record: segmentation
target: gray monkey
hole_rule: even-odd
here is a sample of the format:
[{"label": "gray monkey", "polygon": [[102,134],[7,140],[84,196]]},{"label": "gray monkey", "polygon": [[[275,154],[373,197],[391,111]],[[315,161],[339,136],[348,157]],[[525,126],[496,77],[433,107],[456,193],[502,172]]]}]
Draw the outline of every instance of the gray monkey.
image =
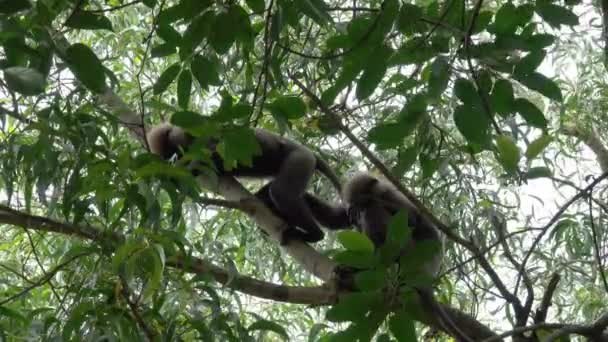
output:
[{"label": "gray monkey", "polygon": [[[377,248],[382,246],[385,242],[388,231],[389,224],[393,216],[400,210],[406,210],[408,217],[408,226],[413,229],[411,239],[401,252],[401,256],[406,256],[417,242],[425,240],[432,240],[439,241],[443,250],[443,238],[436,226],[425,217],[421,215],[415,206],[393,185],[368,173],[363,172],[355,175],[344,186],[343,199],[346,206],[350,221],[356,226],[358,230],[367,235]],[[450,319],[436,301],[431,287],[416,288],[421,300],[429,306],[441,325],[448,331],[452,333],[461,341],[471,341]],[[423,266],[423,270],[433,277],[439,273],[443,253],[436,253],[432,259],[427,261]]]},{"label": "gray monkey", "polygon": [[[324,235],[317,222],[332,230],[348,228],[348,219],[345,209],[341,206],[334,206],[313,195],[306,192],[306,188],[315,170],[319,171],[329,179],[337,190],[341,190],[340,181],[328,164],[303,145],[263,129],[254,129],[255,136],[261,148],[261,153],[253,157],[251,165],[239,165],[229,170],[225,169],[222,157],[214,150],[219,140],[210,138],[208,146],[212,152],[211,157],[213,166],[219,175],[261,178],[273,177],[271,181],[261,188],[256,194],[274,213],[286,221],[290,227],[284,234],[280,243],[284,244],[293,239],[309,242],[316,242],[322,240]],[[147,139],[150,151],[167,161],[175,155],[179,157],[194,142],[194,137],[179,127],[167,123],[163,123],[154,127],[147,132]]]}]

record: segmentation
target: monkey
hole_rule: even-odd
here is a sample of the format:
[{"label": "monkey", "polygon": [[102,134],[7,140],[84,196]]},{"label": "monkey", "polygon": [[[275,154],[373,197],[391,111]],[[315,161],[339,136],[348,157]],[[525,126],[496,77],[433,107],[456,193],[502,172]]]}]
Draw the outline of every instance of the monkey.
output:
[{"label": "monkey", "polygon": [[[413,203],[393,185],[366,172],[362,172],[353,176],[344,186],[343,195],[342,195],[349,219],[359,231],[365,234],[373,243],[376,248],[381,247],[385,242],[387,236],[389,224],[393,216],[400,210],[405,210],[408,217],[408,226],[413,229],[410,241],[401,251],[401,256],[406,256],[417,242],[427,240],[438,241],[443,249],[443,238],[436,226],[419,212]],[[438,318],[438,322],[457,337],[459,341],[471,341],[452,321],[436,301],[431,287],[416,288],[421,300],[427,304]],[[436,253],[433,258],[423,265],[423,271],[434,277],[438,275],[441,265],[442,253]],[[343,273],[346,269],[340,269]]]},{"label": "monkey", "polygon": [[[433,240],[443,243],[438,230],[433,224],[420,214],[414,205],[397,189],[393,185],[374,176],[369,173],[362,172],[354,175],[344,186],[343,196],[350,222],[354,223],[358,230],[368,236],[376,248],[381,247],[385,242],[389,224],[393,216],[400,210],[405,210],[408,217],[408,226],[413,229],[410,244],[424,240]],[[439,252],[427,265],[429,274],[436,275],[439,271],[441,260],[441,256]],[[402,252],[406,253],[412,246],[406,246]]]},{"label": "monkey", "polygon": [[[348,217],[343,206],[334,206],[311,194],[307,194],[305,190],[315,170],[325,175],[340,193],[341,184],[337,176],[325,161],[314,154],[311,150],[300,144],[264,129],[256,128],[254,131],[255,137],[261,148],[261,153],[253,157],[251,165],[239,165],[229,170],[225,168],[221,156],[214,150],[219,141],[211,138],[207,144],[212,152],[211,161],[218,174],[243,177],[265,178],[269,177],[274,178],[255,194],[261,200],[277,215],[286,221],[289,226],[281,240],[281,244],[285,244],[294,239],[307,242],[318,242],[325,237],[317,222],[332,230],[348,228]],[[194,137],[181,128],[167,123],[162,123],[150,129],[147,133],[147,140],[150,151],[166,161],[176,156],[181,157],[183,152],[194,142]]]}]

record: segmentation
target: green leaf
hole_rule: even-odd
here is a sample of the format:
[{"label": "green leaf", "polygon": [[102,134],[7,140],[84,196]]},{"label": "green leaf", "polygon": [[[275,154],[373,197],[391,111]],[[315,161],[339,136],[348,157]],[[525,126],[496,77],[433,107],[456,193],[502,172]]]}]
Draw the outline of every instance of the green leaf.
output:
[{"label": "green leaf", "polygon": [[224,161],[224,167],[226,170],[230,170],[238,164],[247,166],[251,166],[253,157],[258,155],[261,153],[261,149],[252,129],[245,127],[235,127],[223,132],[223,140],[218,147],[218,151]]},{"label": "green leaf", "polygon": [[94,30],[105,29],[113,32],[112,23],[108,18],[103,15],[86,11],[78,10],[73,12],[65,23],[66,26],[79,29],[85,29]]},{"label": "green leaf", "polygon": [[553,173],[552,174],[552,170],[547,167],[531,167],[525,174],[525,178],[528,179],[532,179],[548,177],[552,177]]},{"label": "green leaf", "polygon": [[425,24],[420,21],[424,15],[423,10],[420,6],[408,3],[404,3],[401,8],[399,16],[397,20],[397,29],[405,35],[410,35],[414,33],[423,31],[425,28]]},{"label": "green leaf", "polygon": [[293,96],[281,96],[276,98],[273,102],[269,104],[269,108],[273,116],[281,118],[288,120],[298,119],[304,116],[306,112],[306,105],[301,97]]},{"label": "green leaf", "polygon": [[332,322],[357,321],[363,319],[369,311],[373,304],[379,300],[378,296],[369,292],[359,292],[357,293],[350,293],[340,297],[340,301],[329,309],[326,313],[326,319]]},{"label": "green leaf", "polygon": [[536,50],[530,52],[515,65],[514,74],[525,75],[534,72],[540,65],[544,59],[546,55],[545,50],[540,49]]},{"label": "green leaf", "polygon": [[543,135],[536,139],[528,145],[525,155],[528,160],[532,160],[533,159],[543,152],[546,147],[554,140],[550,135],[543,134]]},{"label": "green leaf", "polygon": [[331,17],[327,11],[328,7],[326,3],[322,0],[295,0],[294,3],[296,7],[301,11],[301,13],[309,17],[319,25],[324,26],[332,21]]},{"label": "green leaf", "polygon": [[234,43],[236,39],[237,31],[236,33],[237,28],[229,12],[221,12],[216,15],[211,26],[214,30],[210,30],[208,40],[210,44],[218,54],[222,55],[226,53]]},{"label": "green leaf", "polygon": [[175,63],[170,66],[162,73],[153,86],[153,91],[155,95],[161,94],[166,90],[179,74],[181,68],[179,63]]},{"label": "green leaf", "polygon": [[350,251],[346,251],[338,252],[334,257],[335,261],[340,264],[360,269],[368,269],[372,267],[377,263],[377,259],[374,258],[374,254],[370,252],[360,252]]},{"label": "green leaf", "polygon": [[157,0],[143,0],[142,3],[149,8],[154,8],[156,4]]},{"label": "green leaf", "polygon": [[363,70],[363,72],[357,83],[356,94],[358,100],[361,101],[370,96],[374,91],[382,80],[386,72],[387,68],[386,62],[393,50],[385,46],[379,46],[376,50],[372,59]]},{"label": "green leaf", "polygon": [[465,104],[471,106],[481,109],[482,108],[480,99],[477,91],[474,84],[470,81],[466,79],[460,78],[455,81],[454,86],[454,92],[457,97]]},{"label": "green leaf", "polygon": [[501,79],[495,82],[494,87],[490,96],[490,100],[492,108],[494,111],[505,117],[512,113],[516,111],[514,107],[514,94],[512,85],[510,81],[503,79]]},{"label": "green leaf", "polygon": [[251,325],[246,329],[250,331],[263,330],[275,332],[278,335],[285,340],[289,341],[289,336],[286,331],[282,326],[275,322],[263,319],[259,319]]},{"label": "green leaf", "polygon": [[191,63],[191,67],[192,73],[200,85],[201,89],[205,90],[211,85],[219,85],[221,84],[218,71],[217,64],[205,57],[198,55],[193,58]]},{"label": "green leaf", "polygon": [[553,27],[558,28],[562,25],[574,26],[579,24],[578,16],[571,11],[571,10],[561,6],[553,4],[548,1],[536,1],[536,10],[537,14]]},{"label": "green leaf", "polygon": [[246,0],[246,3],[248,7],[252,9],[254,13],[260,13],[264,11],[265,9],[265,1],[263,0]]},{"label": "green leaf", "polygon": [[70,46],[66,51],[66,57],[72,71],[81,83],[82,83],[90,90],[96,93],[102,93],[106,88],[106,79],[105,70],[101,62],[90,48],[83,44],[77,43]]},{"label": "green leaf", "polygon": [[0,0],[0,14],[5,14],[10,15],[27,9],[31,8],[31,5],[29,1],[25,0]]},{"label": "green leaf", "polygon": [[391,219],[389,223],[387,235],[387,241],[395,244],[400,249],[406,245],[410,241],[412,230],[408,225],[408,215],[407,211],[402,209],[395,215]]},{"label": "green leaf", "polygon": [[144,249],[145,245],[141,242],[137,241],[128,241],[123,244],[119,246],[116,250],[112,259],[112,271],[115,273],[119,273],[122,267],[126,262],[136,251]]},{"label": "green leaf", "polygon": [[358,289],[364,291],[372,291],[379,290],[385,287],[387,278],[387,273],[386,269],[374,269],[370,270],[366,270],[355,273],[355,283]]},{"label": "green leaf", "polygon": [[401,147],[398,152],[397,160],[397,164],[393,170],[393,174],[398,175],[396,176],[402,175],[406,172],[413,166],[416,161],[418,157],[419,152],[419,148],[415,145],[402,149]]},{"label": "green leaf", "polygon": [[204,39],[212,34],[210,27],[214,20],[214,13],[209,11],[195,18],[186,29],[180,41],[180,60],[187,60]]},{"label": "green leaf", "polygon": [[496,142],[497,148],[499,161],[506,171],[511,173],[517,171],[518,163],[521,157],[519,148],[509,136],[505,135],[500,135],[496,138]]},{"label": "green leaf", "polygon": [[151,52],[151,57],[154,58],[165,57],[173,54],[177,52],[177,50],[175,46],[171,44],[166,43],[164,44],[156,45],[152,47]]},{"label": "green leaf", "polygon": [[368,140],[373,144],[377,145],[378,149],[384,150],[392,148],[399,146],[403,143],[404,139],[408,132],[406,132],[404,124],[400,122],[393,123],[389,122],[390,123],[383,123],[371,129],[368,134]]},{"label": "green leaf", "polygon": [[488,26],[495,14],[491,11],[482,11],[484,10],[480,11],[475,22],[474,26],[472,30],[472,34],[477,34],[487,29]]},{"label": "green leaf", "polygon": [[338,241],[349,251],[362,252],[374,252],[374,246],[370,239],[364,234],[356,231],[342,231],[337,234]]},{"label": "green leaf", "polygon": [[440,56],[434,60],[431,66],[431,73],[429,78],[428,93],[430,97],[435,98],[440,98],[445,91],[447,87],[450,75],[450,70],[447,58]]},{"label": "green leaf", "polygon": [[399,15],[399,7],[400,5],[399,0],[383,0],[381,11],[377,20],[375,33],[370,37],[373,41],[378,42],[382,42],[388,33],[392,31],[393,25],[395,21]]},{"label": "green leaf", "polygon": [[389,322],[389,328],[392,335],[396,338],[398,342],[410,342],[418,340],[416,334],[415,326],[412,317],[404,310],[399,310],[391,315]]},{"label": "green leaf", "polygon": [[161,286],[165,264],[165,255],[163,247],[159,244],[155,244],[145,249],[142,253],[138,253],[136,257],[129,261],[139,265],[147,265],[147,267],[151,267],[151,274],[146,278],[147,282],[142,294],[143,299],[146,300],[150,299]]},{"label": "green leaf", "polygon": [[32,95],[36,95],[44,92],[46,84],[45,77],[37,70],[19,66],[4,68],[4,78],[9,89],[27,96]]},{"label": "green leaf", "polygon": [[178,80],[177,94],[178,98],[178,103],[181,108],[187,109],[189,104],[191,93],[192,80],[192,76],[189,70],[182,70]]},{"label": "green leaf", "polygon": [[560,88],[554,81],[541,74],[537,72],[533,72],[525,75],[514,74],[514,78],[521,83],[530,89],[537,91],[548,98],[561,102],[563,100]]},{"label": "green leaf", "polygon": [[474,108],[470,106],[460,105],[454,110],[454,120],[458,129],[465,138],[470,142],[483,146],[487,145],[489,141],[489,135],[490,121],[486,114],[482,110]]},{"label": "green leaf", "polygon": [[10,308],[6,306],[0,306],[0,317],[5,317],[14,320],[18,320],[22,322],[20,323],[27,323],[28,319],[20,313],[17,311]]},{"label": "green leaf", "polygon": [[511,2],[507,2],[496,12],[495,19],[493,26],[493,30],[498,34],[513,33],[515,32],[519,23],[518,13],[516,7]]},{"label": "green leaf", "polygon": [[174,46],[178,46],[180,44],[182,37],[180,33],[174,28],[170,25],[167,24],[163,24],[158,26],[158,28],[156,32],[160,38],[162,38],[166,43]]},{"label": "green leaf", "polygon": [[72,308],[63,328],[62,337],[63,341],[72,341],[71,336],[75,331],[80,337],[80,327],[85,320],[88,314],[94,313],[96,305],[91,302],[81,302],[74,308]]},{"label": "green leaf", "polygon": [[519,98],[515,100],[515,108],[524,119],[530,126],[536,127],[542,129],[546,129],[547,125],[547,122],[541,110],[535,105],[526,99],[524,98]]}]

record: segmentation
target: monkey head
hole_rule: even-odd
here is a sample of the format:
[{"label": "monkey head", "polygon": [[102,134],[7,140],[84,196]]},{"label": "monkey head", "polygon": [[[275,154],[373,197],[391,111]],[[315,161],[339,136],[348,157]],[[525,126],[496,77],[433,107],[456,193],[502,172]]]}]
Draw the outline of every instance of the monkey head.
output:
[{"label": "monkey head", "polygon": [[174,126],[168,123],[163,123],[154,127],[148,131],[146,136],[151,153],[159,155],[163,160],[169,160],[174,155],[181,156],[181,150],[186,149],[192,142],[192,137],[180,127]]},{"label": "monkey head", "polygon": [[347,206],[347,211],[351,224],[357,222],[358,217],[365,208],[369,207],[374,200],[378,198],[378,185],[380,184],[380,180],[369,173],[365,172],[359,172],[352,177],[345,186],[343,192],[343,199]]}]

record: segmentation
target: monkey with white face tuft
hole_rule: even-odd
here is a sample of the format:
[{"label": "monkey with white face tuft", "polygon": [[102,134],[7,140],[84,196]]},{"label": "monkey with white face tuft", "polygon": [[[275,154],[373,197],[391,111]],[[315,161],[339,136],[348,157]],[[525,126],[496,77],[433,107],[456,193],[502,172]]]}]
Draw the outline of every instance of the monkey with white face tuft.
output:
[{"label": "monkey with white face tuft", "polygon": [[[255,136],[261,148],[261,153],[253,157],[251,166],[239,165],[229,170],[225,169],[222,158],[214,149],[218,142],[214,139],[209,141],[209,147],[212,151],[211,159],[218,174],[240,177],[273,178],[273,180],[264,186],[256,195],[276,214],[285,220],[291,228],[286,230],[281,242],[283,244],[293,239],[309,242],[317,242],[325,237],[317,222],[333,230],[348,228],[348,219],[345,209],[340,206],[333,206],[311,194],[306,193],[306,189],[315,169],[326,175],[339,192],[342,187],[338,178],[330,167],[305,146],[263,129],[254,129]],[[151,152],[158,155],[164,160],[168,160],[174,156],[181,157],[182,153],[193,143],[194,138],[181,128],[167,123],[163,123],[152,128],[147,134],[147,140]]]}]

